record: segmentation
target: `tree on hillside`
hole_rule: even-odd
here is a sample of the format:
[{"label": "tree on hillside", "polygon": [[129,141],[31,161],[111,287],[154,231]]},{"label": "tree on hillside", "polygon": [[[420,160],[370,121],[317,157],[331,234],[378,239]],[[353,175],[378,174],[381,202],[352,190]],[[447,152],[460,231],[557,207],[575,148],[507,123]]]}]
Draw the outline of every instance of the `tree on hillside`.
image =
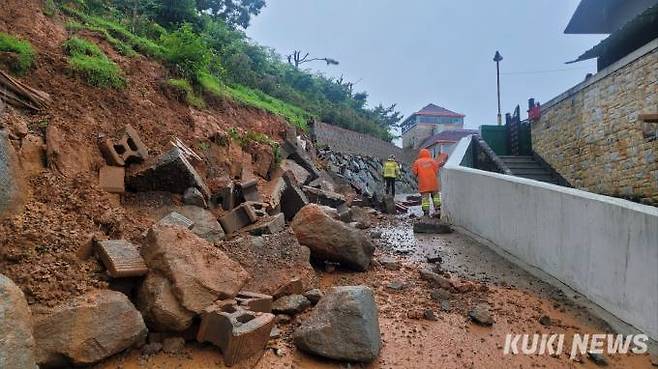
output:
[{"label": "tree on hillside", "polygon": [[310,58],[310,53],[307,52],[303,57],[302,55],[302,51],[294,50],[293,53],[287,56],[288,63],[295,66],[295,68],[299,68],[300,65],[311,62],[318,61],[324,61],[328,65],[339,65],[338,61],[334,59],[325,57],[326,58]]},{"label": "tree on hillside", "polygon": [[177,26],[186,23],[194,23],[198,20],[198,16],[196,8],[196,0],[156,0],[155,6],[156,8],[156,17],[158,22],[163,25],[168,27]]},{"label": "tree on hillside", "polygon": [[265,0],[196,0],[196,6],[197,10],[208,14],[214,17],[221,19],[229,25],[235,27],[248,28],[252,17],[258,15],[266,5]]},{"label": "tree on hillside", "polygon": [[381,103],[373,109],[372,112],[374,114],[375,118],[378,123],[382,128],[389,129],[397,127],[403,116],[399,111],[396,111],[397,104],[393,104],[388,107],[383,106]]}]

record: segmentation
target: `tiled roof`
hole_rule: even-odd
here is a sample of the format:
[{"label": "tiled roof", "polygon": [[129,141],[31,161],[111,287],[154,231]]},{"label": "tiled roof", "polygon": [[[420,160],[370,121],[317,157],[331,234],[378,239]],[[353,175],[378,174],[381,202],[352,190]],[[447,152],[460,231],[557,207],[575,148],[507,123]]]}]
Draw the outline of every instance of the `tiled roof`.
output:
[{"label": "tiled roof", "polygon": [[479,132],[477,130],[465,129],[455,129],[453,130],[446,130],[439,133],[428,138],[421,144],[421,148],[426,148],[434,144],[439,142],[446,143],[456,143],[462,138],[472,134],[476,134]]},{"label": "tiled roof", "polygon": [[465,115],[451,111],[445,108],[438,106],[434,104],[429,104],[423,108],[419,111],[415,113],[415,115],[428,116],[457,117],[461,118],[465,117]]}]

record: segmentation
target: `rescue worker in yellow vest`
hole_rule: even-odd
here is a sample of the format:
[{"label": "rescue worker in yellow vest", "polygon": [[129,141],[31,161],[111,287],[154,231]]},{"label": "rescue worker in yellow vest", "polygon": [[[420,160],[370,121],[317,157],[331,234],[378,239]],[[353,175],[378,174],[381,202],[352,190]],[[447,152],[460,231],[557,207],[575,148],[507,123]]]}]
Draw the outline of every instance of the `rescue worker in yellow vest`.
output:
[{"label": "rescue worker in yellow vest", "polygon": [[396,180],[400,177],[400,166],[396,160],[395,155],[390,155],[388,160],[384,163],[383,168],[383,175],[385,182],[386,191],[386,195],[391,195],[395,198],[395,184]]}]

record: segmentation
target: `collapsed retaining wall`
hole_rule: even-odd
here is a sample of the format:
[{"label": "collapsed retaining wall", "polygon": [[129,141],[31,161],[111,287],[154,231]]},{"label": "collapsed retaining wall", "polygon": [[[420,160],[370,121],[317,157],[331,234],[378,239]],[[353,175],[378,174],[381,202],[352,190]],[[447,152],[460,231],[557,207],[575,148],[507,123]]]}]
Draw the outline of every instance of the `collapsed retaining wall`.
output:
[{"label": "collapsed retaining wall", "polygon": [[658,209],[628,201],[526,179],[461,166],[471,143],[471,136],[460,141],[441,174],[443,186],[443,215],[451,222],[489,241],[528,265],[538,268],[572,288],[620,319],[646,333],[654,339],[658,340]]}]

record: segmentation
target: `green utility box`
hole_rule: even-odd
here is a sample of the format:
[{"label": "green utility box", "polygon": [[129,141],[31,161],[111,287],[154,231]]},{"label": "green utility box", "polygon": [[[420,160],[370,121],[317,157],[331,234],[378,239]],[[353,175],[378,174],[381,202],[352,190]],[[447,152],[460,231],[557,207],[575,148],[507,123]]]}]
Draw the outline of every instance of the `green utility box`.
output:
[{"label": "green utility box", "polygon": [[480,127],[480,133],[482,138],[492,149],[498,156],[504,155],[508,155],[507,130],[507,126],[489,125],[484,125]]}]

